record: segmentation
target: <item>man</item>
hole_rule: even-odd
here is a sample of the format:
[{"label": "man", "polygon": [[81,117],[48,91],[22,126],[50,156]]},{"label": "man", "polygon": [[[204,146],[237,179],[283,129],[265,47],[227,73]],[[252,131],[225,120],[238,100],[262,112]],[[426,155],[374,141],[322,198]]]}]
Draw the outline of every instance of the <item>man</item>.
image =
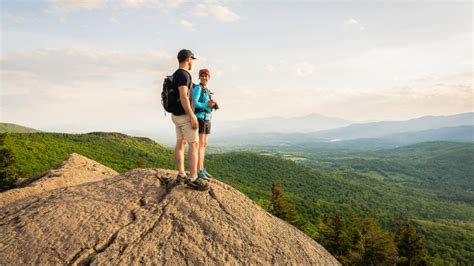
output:
[{"label": "man", "polygon": [[[198,121],[195,115],[191,104],[192,92],[190,92],[192,85],[192,78],[189,72],[192,69],[193,59],[196,59],[190,50],[182,49],[177,56],[179,64],[179,68],[173,75],[174,86],[178,87],[179,95],[179,102],[177,110],[172,115],[172,120],[176,127],[176,135],[177,139],[175,151],[176,161],[179,173],[178,172],[177,180],[178,184],[186,183],[190,187],[194,189],[203,191],[209,188],[207,183],[201,179],[198,179],[197,170],[199,144],[198,129]],[[184,154],[186,142],[189,144],[189,158],[190,176],[188,177],[185,172],[184,163]]]}]

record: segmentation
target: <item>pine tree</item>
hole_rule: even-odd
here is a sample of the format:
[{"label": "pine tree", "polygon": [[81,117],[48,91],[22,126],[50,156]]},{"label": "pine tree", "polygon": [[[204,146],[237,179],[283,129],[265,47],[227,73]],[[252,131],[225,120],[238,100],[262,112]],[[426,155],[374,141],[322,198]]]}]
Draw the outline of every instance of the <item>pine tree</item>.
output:
[{"label": "pine tree", "polygon": [[322,222],[319,224],[318,229],[319,237],[318,241],[333,255],[340,259],[347,253],[350,246],[350,239],[348,238],[347,231],[342,218],[341,214],[337,213],[331,219],[324,213],[322,217]]},{"label": "pine tree", "polygon": [[272,196],[271,200],[272,210],[272,214],[301,229],[305,226],[306,222],[305,220],[301,218],[299,214],[297,213],[296,209],[293,205],[289,204],[285,196],[284,191],[279,180],[274,180],[272,183]]},{"label": "pine tree", "polygon": [[423,236],[417,233],[415,227],[408,223],[403,223],[399,221],[396,221],[395,226],[395,238],[394,240],[397,246],[400,259],[398,265],[431,265],[431,261],[427,251],[423,243]]},{"label": "pine tree", "polygon": [[272,195],[271,199],[272,207],[272,214],[273,214],[278,217],[284,219],[289,215],[287,213],[288,209],[288,203],[284,194],[284,192],[281,186],[281,182],[275,179],[272,183]]},{"label": "pine tree", "polygon": [[333,255],[337,256],[338,258],[346,254],[348,250],[349,242],[349,238],[348,240],[346,229],[343,221],[342,216],[340,213],[336,213],[333,218],[331,226],[334,232],[332,241],[334,246],[333,248],[334,252]]},{"label": "pine tree", "polygon": [[349,230],[349,236],[351,240],[351,241],[354,245],[359,241],[361,237],[361,233],[360,229],[361,225],[361,222],[356,215],[352,215],[351,220],[351,227]]},{"label": "pine tree", "polygon": [[392,265],[396,263],[398,258],[397,255],[397,249],[392,239],[388,233],[382,230],[378,224],[373,219],[368,219],[363,222],[360,241],[356,245],[344,258],[345,262],[351,265]]},{"label": "pine tree", "polygon": [[349,250],[354,249],[361,239],[362,237],[361,228],[362,226],[360,221],[357,217],[356,215],[352,215],[351,220],[351,221],[348,231],[347,229],[348,248],[347,252],[349,252]]},{"label": "pine tree", "polygon": [[327,213],[323,213],[320,218],[320,220],[316,222],[317,225],[318,237],[316,240],[323,246],[331,253],[334,253],[328,247],[332,246],[331,239],[332,241],[331,235],[333,235],[333,230],[330,226],[330,218]]}]

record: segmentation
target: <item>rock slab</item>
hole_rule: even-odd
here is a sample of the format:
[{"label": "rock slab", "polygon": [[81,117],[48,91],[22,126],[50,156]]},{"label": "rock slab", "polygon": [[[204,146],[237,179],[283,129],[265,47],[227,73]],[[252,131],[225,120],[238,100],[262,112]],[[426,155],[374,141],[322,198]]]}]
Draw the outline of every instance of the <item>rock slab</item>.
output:
[{"label": "rock slab", "polygon": [[294,227],[268,213],[243,194],[230,186],[216,180],[211,181],[209,191],[202,192],[189,189],[184,185],[177,185],[174,179],[176,171],[151,168],[134,170],[95,182],[57,188],[18,199],[0,208],[0,265],[37,264],[45,265],[60,264],[80,265],[87,264],[102,265],[157,264],[172,265],[195,264],[217,265],[228,264],[260,264],[340,265],[338,261],[319,244]]}]

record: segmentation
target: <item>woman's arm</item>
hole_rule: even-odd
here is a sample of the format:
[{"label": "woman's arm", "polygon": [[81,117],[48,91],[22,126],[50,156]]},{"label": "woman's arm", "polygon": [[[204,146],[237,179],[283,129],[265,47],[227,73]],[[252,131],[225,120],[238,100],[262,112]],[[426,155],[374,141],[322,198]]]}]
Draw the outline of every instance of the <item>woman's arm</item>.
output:
[{"label": "woman's arm", "polygon": [[202,89],[200,85],[196,85],[193,90],[193,92],[194,100],[193,98],[194,103],[194,107],[197,108],[206,109],[206,103],[203,103],[199,102],[199,98],[201,97]]},{"label": "woman's arm", "polygon": [[211,99],[210,96],[209,90],[207,88],[203,90],[207,91],[206,92],[206,96],[208,97],[205,97],[206,101],[206,109],[207,113],[211,113],[212,111],[213,104],[214,104]]}]

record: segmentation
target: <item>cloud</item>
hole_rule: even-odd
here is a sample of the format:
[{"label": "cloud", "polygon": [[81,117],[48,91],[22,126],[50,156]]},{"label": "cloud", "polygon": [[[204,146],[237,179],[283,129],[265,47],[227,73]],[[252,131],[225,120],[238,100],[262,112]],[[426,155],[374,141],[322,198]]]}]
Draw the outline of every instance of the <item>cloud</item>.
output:
[{"label": "cloud", "polygon": [[465,57],[472,58],[472,33],[467,33],[425,42],[414,43],[407,45],[387,45],[370,47],[353,54],[325,61],[316,61],[317,76],[315,76],[315,82],[324,86],[336,89],[349,91],[355,89],[367,91],[377,91],[384,87],[392,87],[407,84],[415,80],[432,76],[443,76],[453,73],[461,73],[471,69],[471,65],[464,64]]},{"label": "cloud", "polygon": [[65,13],[83,10],[88,10],[108,8],[114,7],[121,8],[147,8],[164,9],[175,8],[182,4],[185,0],[53,0],[52,5],[52,11],[60,12],[61,13]]},{"label": "cloud", "polygon": [[[232,87],[215,92],[224,107],[219,115],[225,114],[227,119],[232,118],[238,119],[255,118],[255,114],[248,110],[252,110],[252,106],[259,106],[264,102],[271,102],[272,104],[265,105],[264,112],[259,115],[266,116],[281,115],[285,116],[302,115],[314,112],[358,120],[377,119],[406,119],[426,115],[440,115],[460,113],[474,111],[472,104],[473,94],[473,86],[469,79],[474,73],[470,72],[462,75],[455,75],[437,79],[431,82],[420,84],[406,84],[402,86],[380,88],[376,91],[351,90],[351,91],[321,88],[313,86],[293,86],[283,83],[273,86],[239,85],[227,85]],[[289,105],[296,107],[288,112],[281,112],[281,107]],[[243,110],[236,115],[231,112],[236,109]],[[237,99],[246,98],[245,104]]]},{"label": "cloud", "polygon": [[1,17],[2,19],[16,24],[23,24],[29,21],[30,20],[24,17],[15,15],[10,13],[4,12]]},{"label": "cloud", "polygon": [[0,61],[0,79],[2,83],[0,91],[2,120],[23,123],[41,125],[71,123],[81,129],[90,123],[97,129],[104,129],[108,127],[124,127],[139,128],[164,125],[169,121],[163,117],[163,111],[160,105],[160,93],[162,81],[165,75],[170,74],[176,69],[177,63],[176,58],[161,51],[133,51],[86,48],[69,48],[65,49],[45,49],[21,50],[4,53]]},{"label": "cloud", "polygon": [[280,62],[276,63],[269,63],[264,66],[264,70],[268,72],[273,74],[278,73],[292,73],[296,75],[298,77],[305,77],[310,75],[314,73],[315,67],[315,65],[309,63],[304,61],[289,63],[285,63],[285,61],[280,60]]},{"label": "cloud", "polygon": [[210,17],[216,20],[223,22],[233,22],[239,20],[240,18],[239,16],[227,7],[221,5],[208,3],[210,4],[200,4],[196,5],[194,9],[194,13],[196,16],[203,17]]},{"label": "cloud", "polygon": [[133,6],[142,6],[149,1],[143,0],[122,0],[122,2],[124,5]]},{"label": "cloud", "polygon": [[[394,119],[409,118],[426,115],[440,115],[460,113],[474,111],[472,104],[473,94],[473,87],[471,83],[462,83],[455,84],[443,84],[435,87],[433,84],[406,85],[382,90],[378,92],[351,94],[338,94],[337,105],[346,107],[346,113],[351,116],[366,119]],[[424,86],[430,87],[428,89]]]},{"label": "cloud", "polygon": [[352,18],[350,18],[344,22],[344,28],[349,29],[363,31],[365,30],[365,27],[359,23],[356,19]]},{"label": "cloud", "polygon": [[273,73],[277,72],[277,71],[276,67],[272,64],[268,64],[265,66],[265,70],[271,73]]},{"label": "cloud", "polygon": [[45,49],[21,50],[3,54],[0,62],[2,66],[2,80],[17,80],[18,74],[34,76],[39,80],[55,84],[68,84],[75,82],[86,80],[104,80],[137,75],[151,77],[157,74],[174,68],[176,59],[168,54],[160,51],[135,52],[131,51],[110,50],[90,48],[68,48],[66,49]]},{"label": "cloud", "polygon": [[105,6],[106,2],[106,0],[54,0],[53,3],[53,8],[57,11],[69,12],[76,11],[84,9],[95,9],[100,8]]},{"label": "cloud", "polygon": [[173,8],[177,7],[182,4],[185,0],[121,0],[121,5],[128,7],[143,8]]},{"label": "cloud", "polygon": [[117,25],[122,26],[126,25],[124,24],[117,19],[113,17],[109,19],[110,22]]},{"label": "cloud", "polygon": [[181,28],[187,31],[195,31],[195,29],[192,23],[186,20],[181,20],[180,23]]},{"label": "cloud", "polygon": [[296,74],[301,77],[305,77],[311,75],[314,71],[314,65],[310,64],[306,62],[300,62],[295,65]]}]

